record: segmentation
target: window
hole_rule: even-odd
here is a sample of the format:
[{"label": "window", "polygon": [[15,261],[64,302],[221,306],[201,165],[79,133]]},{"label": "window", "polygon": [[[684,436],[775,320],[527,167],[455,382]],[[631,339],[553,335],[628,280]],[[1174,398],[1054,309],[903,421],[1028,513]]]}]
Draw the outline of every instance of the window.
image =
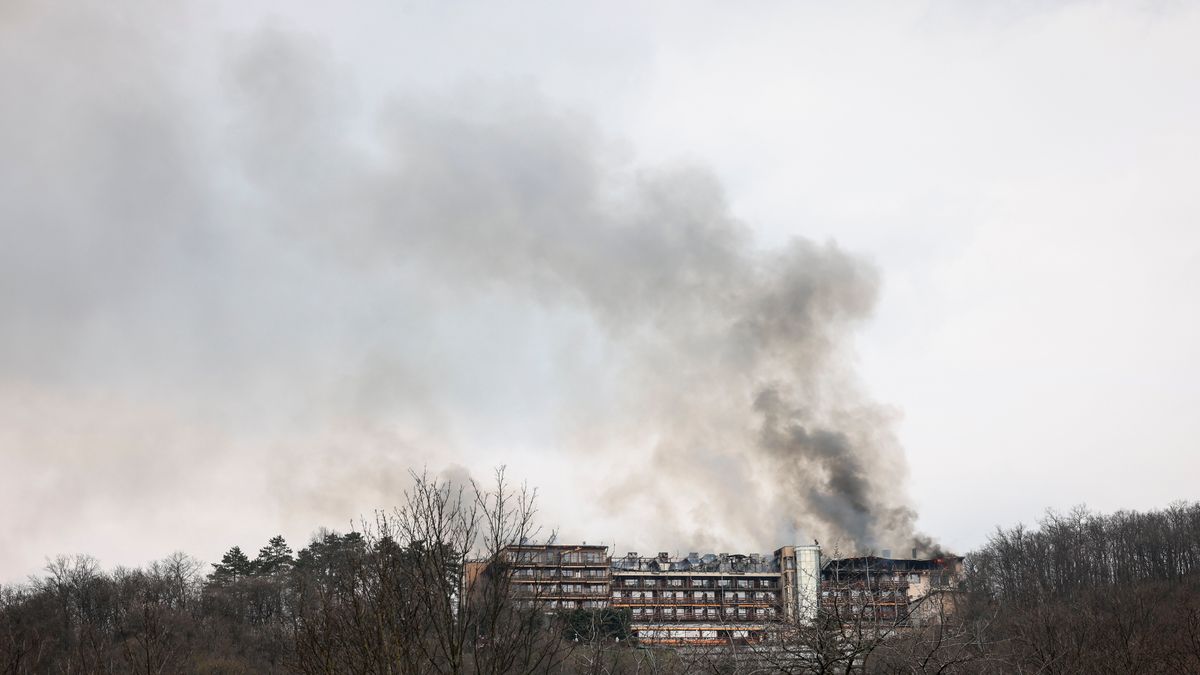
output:
[{"label": "window", "polygon": [[916,584],[920,582],[920,578],[918,574],[910,574],[908,579],[910,584]]},{"label": "window", "polygon": [[639,580],[635,579],[624,579],[624,586],[629,587],[637,586]]},{"label": "window", "polygon": [[708,585],[708,581],[703,579],[692,579],[692,587],[705,587]]},{"label": "window", "polygon": [[750,585],[750,580],[743,579],[739,579],[737,582],[737,588],[748,588]]},{"label": "window", "polygon": [[657,580],[648,578],[643,580],[643,587],[657,587]]},{"label": "window", "polygon": [[620,599],[622,596],[622,592],[618,590],[612,592],[612,597],[615,599]]},{"label": "window", "polygon": [[764,588],[768,588],[773,587],[774,583],[772,580],[766,579],[762,579],[760,582],[760,587]]},{"label": "window", "polygon": [[674,587],[683,586],[683,580],[678,578],[673,578],[668,580],[668,585]]},{"label": "window", "polygon": [[730,579],[717,579],[717,586],[720,587],[725,588],[730,586]]}]

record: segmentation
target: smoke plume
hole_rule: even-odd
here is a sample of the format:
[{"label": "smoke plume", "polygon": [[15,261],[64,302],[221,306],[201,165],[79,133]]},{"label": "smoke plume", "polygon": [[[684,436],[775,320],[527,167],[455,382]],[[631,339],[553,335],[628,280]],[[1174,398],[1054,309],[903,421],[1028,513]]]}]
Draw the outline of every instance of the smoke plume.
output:
[{"label": "smoke plume", "polygon": [[[905,545],[916,534],[904,491],[905,466],[886,411],[863,394],[853,372],[852,331],[873,312],[879,280],[872,266],[835,245],[799,239],[765,248],[731,211],[718,181],[703,166],[647,166],[581,114],[560,109],[528,85],[474,82],[438,91],[395,91],[376,109],[318,40],[277,30],[168,44],[162,28],[183,20],[157,3],[13,4],[0,24],[0,300],[5,326],[0,341],[0,448],[6,475],[26,477],[0,504],[31,515],[4,535],[27,544],[0,564],[18,571],[35,549],[61,545],[47,530],[96,529],[96,539],[70,539],[82,547],[116,537],[112,557],[191,526],[215,542],[246,514],[244,533],[311,518],[344,520],[394,497],[408,466],[464,464],[477,471],[513,461],[532,482],[562,482],[546,487],[542,516],[573,536],[635,536],[647,545],[768,547],[814,536],[848,550]],[[524,464],[479,439],[500,437],[496,445],[523,445]]]}]

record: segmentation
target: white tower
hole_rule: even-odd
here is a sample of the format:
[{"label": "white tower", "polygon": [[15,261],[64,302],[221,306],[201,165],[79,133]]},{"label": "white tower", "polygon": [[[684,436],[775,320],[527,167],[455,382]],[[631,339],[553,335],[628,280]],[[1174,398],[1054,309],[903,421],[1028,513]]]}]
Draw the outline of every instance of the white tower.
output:
[{"label": "white tower", "polygon": [[816,619],[819,607],[821,571],[821,550],[819,545],[795,545],[796,565],[795,598],[795,617],[799,623],[811,623]]}]

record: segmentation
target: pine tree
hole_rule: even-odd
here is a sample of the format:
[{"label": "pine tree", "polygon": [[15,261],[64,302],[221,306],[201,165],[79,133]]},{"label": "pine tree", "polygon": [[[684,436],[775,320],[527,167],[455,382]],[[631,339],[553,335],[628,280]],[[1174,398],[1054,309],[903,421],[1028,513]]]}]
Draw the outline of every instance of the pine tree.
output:
[{"label": "pine tree", "polygon": [[232,581],[248,575],[253,572],[254,565],[239,546],[234,546],[223,555],[221,563],[213,564],[214,572],[208,576],[211,580],[221,583]]},{"label": "pine tree", "polygon": [[273,575],[277,573],[285,573],[291,569],[294,563],[293,552],[281,535],[277,535],[269,540],[268,544],[260,549],[258,556],[254,563],[254,573],[262,575]]}]

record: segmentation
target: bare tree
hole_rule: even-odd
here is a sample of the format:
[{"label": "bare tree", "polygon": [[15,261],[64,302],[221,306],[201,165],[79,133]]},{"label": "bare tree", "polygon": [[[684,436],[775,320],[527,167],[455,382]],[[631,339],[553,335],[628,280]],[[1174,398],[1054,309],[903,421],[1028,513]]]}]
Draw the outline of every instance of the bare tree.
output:
[{"label": "bare tree", "polygon": [[513,673],[548,672],[561,665],[571,646],[562,639],[559,622],[536,602],[520,603],[514,598],[511,566],[505,558],[507,548],[535,536],[536,493],[525,486],[513,487],[501,466],[494,474],[492,485],[455,485],[425,473],[415,474],[401,506],[390,512],[378,512],[372,521],[362,523],[358,543],[348,548],[343,539],[328,538],[337,550],[336,561],[318,562],[313,554],[297,558],[296,603],[290,625],[294,634],[296,667],[306,672],[423,673]]}]

